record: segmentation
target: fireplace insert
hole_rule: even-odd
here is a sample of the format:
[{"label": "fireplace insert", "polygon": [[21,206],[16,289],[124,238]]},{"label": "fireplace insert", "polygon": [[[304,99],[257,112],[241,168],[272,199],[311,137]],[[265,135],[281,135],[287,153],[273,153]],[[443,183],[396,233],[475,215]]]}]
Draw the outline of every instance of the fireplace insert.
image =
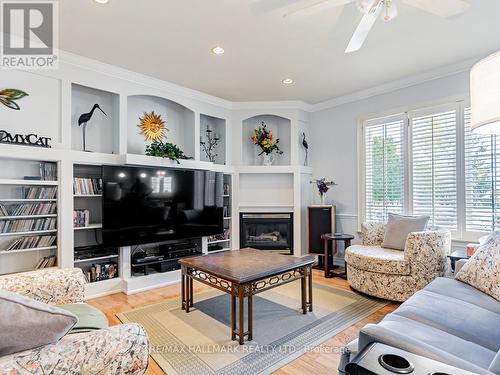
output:
[{"label": "fireplace insert", "polygon": [[249,247],[264,250],[279,250],[291,254],[293,253],[293,213],[240,213],[240,248]]}]

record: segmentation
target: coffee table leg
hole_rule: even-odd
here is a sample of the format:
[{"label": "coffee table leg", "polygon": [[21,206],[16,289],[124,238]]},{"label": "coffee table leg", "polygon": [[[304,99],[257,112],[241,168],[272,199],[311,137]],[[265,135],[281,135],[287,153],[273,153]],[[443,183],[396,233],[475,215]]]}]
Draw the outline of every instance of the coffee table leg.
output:
[{"label": "coffee table leg", "polygon": [[239,285],[238,291],[239,313],[239,323],[238,328],[239,344],[242,345],[244,344],[244,287],[241,285]]},{"label": "coffee table leg", "polygon": [[193,303],[194,299],[193,294],[194,296],[193,289],[193,278],[189,277],[189,306],[192,307],[193,307]]},{"label": "coffee table leg", "polygon": [[252,341],[253,339],[253,299],[251,287],[250,285],[250,289],[247,297],[248,299],[248,312],[247,310],[248,318],[248,341]]},{"label": "coffee table leg", "polygon": [[236,328],[236,302],[235,287],[236,286],[232,285],[231,292],[231,338],[232,340],[236,340],[236,332],[235,334]]},{"label": "coffee table leg", "polygon": [[185,272],[185,268],[186,267],[182,266],[181,277],[181,309],[184,310],[185,310],[186,301],[185,290],[185,277],[186,279]]},{"label": "coffee table leg", "polygon": [[301,283],[301,296],[302,308],[303,314],[307,314],[307,310],[306,291],[306,282],[307,272],[307,268],[303,268],[302,272]]},{"label": "coffee table leg", "polygon": [[309,312],[312,312],[313,310],[313,304],[312,285],[312,267],[308,267],[308,286],[309,294],[308,292],[309,298],[308,304],[309,308]]}]

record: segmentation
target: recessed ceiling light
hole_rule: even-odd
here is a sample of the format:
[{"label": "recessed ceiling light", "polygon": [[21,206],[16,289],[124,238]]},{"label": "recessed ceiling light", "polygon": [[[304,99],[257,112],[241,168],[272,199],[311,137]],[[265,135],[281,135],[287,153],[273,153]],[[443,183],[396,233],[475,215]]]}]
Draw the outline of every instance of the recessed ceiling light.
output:
[{"label": "recessed ceiling light", "polygon": [[225,50],[220,46],[216,46],[211,49],[212,53],[217,54],[215,55],[219,55],[224,54]]},{"label": "recessed ceiling light", "polygon": [[93,0],[97,3],[102,4],[106,4],[110,1],[108,0]]},{"label": "recessed ceiling light", "polygon": [[282,84],[286,85],[290,85],[294,83],[294,80],[290,78],[287,78],[282,80]]}]

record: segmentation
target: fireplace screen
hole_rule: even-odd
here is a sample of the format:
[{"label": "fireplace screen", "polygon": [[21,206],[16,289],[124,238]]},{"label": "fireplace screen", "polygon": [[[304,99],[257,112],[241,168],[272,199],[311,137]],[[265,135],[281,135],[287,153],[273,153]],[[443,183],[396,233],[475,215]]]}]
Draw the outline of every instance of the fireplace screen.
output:
[{"label": "fireplace screen", "polygon": [[293,213],[240,213],[240,248],[250,247],[265,250],[287,250],[291,255],[293,247]]}]

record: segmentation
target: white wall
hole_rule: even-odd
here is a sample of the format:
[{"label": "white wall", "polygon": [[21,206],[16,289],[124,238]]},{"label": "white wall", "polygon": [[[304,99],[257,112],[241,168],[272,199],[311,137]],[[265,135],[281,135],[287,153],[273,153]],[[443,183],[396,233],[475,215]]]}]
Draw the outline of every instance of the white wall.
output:
[{"label": "white wall", "polygon": [[332,188],[328,194],[328,198],[337,206],[338,223],[338,231],[354,234],[357,230],[358,200],[357,171],[357,131],[360,118],[372,115],[381,115],[393,111],[403,111],[419,106],[428,106],[444,100],[455,100],[459,97],[467,97],[469,90],[469,75],[466,71],[461,73],[437,79],[394,91],[312,113],[310,118],[311,126],[311,134],[309,144],[310,149],[317,151],[310,154],[310,162],[316,178],[323,177],[334,180],[339,185]]}]

